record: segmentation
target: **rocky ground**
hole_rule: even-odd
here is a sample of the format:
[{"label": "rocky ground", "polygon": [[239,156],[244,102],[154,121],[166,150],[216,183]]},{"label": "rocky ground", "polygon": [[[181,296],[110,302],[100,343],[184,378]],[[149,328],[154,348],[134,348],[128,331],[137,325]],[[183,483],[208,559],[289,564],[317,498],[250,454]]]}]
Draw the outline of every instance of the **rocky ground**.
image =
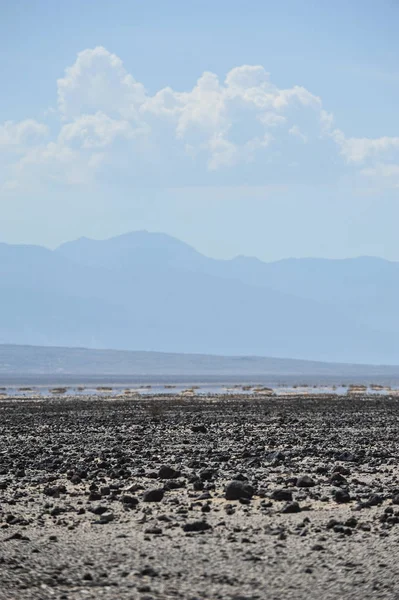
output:
[{"label": "rocky ground", "polygon": [[51,599],[211,599],[369,599],[399,597],[399,579],[396,575],[399,558],[399,399],[387,396],[259,397],[97,399],[73,398],[31,400],[4,399],[0,405],[0,600]]}]

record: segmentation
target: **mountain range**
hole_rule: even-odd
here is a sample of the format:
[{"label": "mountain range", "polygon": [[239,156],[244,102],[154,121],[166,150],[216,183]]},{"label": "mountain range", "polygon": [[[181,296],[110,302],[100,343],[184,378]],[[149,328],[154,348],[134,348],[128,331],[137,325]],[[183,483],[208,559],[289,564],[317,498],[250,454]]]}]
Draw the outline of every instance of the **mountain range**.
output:
[{"label": "mountain range", "polygon": [[166,234],[138,231],[106,240],[77,239],[52,250],[38,246],[0,244],[0,343],[51,346],[82,346],[90,348],[228,355],[250,355],[352,363],[399,364],[399,321],[397,308],[399,299],[399,263],[371,257],[335,260],[313,258],[287,259],[269,263],[248,257],[220,260],[206,257],[188,245]]},{"label": "mountain range", "polygon": [[52,381],[59,384],[74,381],[122,382],[126,381],[147,383],[152,382],[192,383],[197,382],[241,383],[246,382],[274,385],[285,383],[299,384],[304,383],[311,385],[332,383],[340,385],[344,383],[375,383],[398,386],[399,372],[397,366],[337,363],[292,359],[249,356],[231,356],[92,349],[82,348],[49,347],[0,344],[0,384],[30,382],[43,383]]}]

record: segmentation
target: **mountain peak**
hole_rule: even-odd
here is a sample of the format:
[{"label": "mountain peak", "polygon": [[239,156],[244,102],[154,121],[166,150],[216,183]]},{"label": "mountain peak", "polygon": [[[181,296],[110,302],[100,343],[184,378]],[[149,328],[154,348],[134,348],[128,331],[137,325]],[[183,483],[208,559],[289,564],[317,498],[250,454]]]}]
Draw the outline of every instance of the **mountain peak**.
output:
[{"label": "mountain peak", "polygon": [[84,237],[63,244],[56,249],[57,252],[75,261],[90,266],[111,267],[126,266],[128,262],[140,259],[143,263],[147,261],[157,261],[162,264],[166,262],[175,261],[179,263],[185,262],[201,255],[193,248],[184,242],[167,234],[159,232],[150,232],[146,230],[126,232],[118,236],[100,240]]},{"label": "mountain peak", "polygon": [[20,246],[0,246],[0,296],[2,300],[0,331],[2,340],[34,343],[117,347],[135,349],[236,354],[260,354],[358,362],[397,362],[399,326],[397,311],[399,296],[399,264],[366,257],[345,260],[299,259],[265,262],[249,257],[221,260],[207,258],[188,245],[167,234],[140,230],[131,232],[106,240],[94,240],[84,237],[61,246],[56,251]]}]

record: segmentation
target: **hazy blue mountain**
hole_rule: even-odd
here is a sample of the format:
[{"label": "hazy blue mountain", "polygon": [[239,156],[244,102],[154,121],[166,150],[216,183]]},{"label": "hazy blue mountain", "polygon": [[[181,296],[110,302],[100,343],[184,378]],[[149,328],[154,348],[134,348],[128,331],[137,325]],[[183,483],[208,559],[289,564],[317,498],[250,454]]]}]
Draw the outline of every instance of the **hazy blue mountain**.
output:
[{"label": "hazy blue mountain", "polygon": [[395,331],[399,333],[398,303],[399,299],[399,263],[372,257],[363,257],[341,260],[332,260],[312,258],[302,259],[288,259],[270,263],[265,263],[258,260],[244,257],[239,257],[230,262],[226,273],[246,283],[266,286],[287,293],[318,301],[336,307],[340,307],[346,314],[370,327],[390,332]]},{"label": "hazy blue mountain", "polygon": [[137,232],[103,241],[96,241],[84,239],[61,246],[59,252],[79,262],[84,261],[95,266],[108,266],[112,264],[115,268],[126,268],[131,271],[145,269],[148,264],[174,267],[197,273],[211,274],[218,277],[236,279],[248,285],[264,287],[330,306],[333,311],[337,310],[360,325],[378,331],[385,331],[389,337],[394,333],[399,334],[399,313],[397,309],[399,298],[399,264],[374,257],[363,257],[337,260],[313,258],[289,259],[266,263],[254,258],[240,256],[232,260],[216,260],[205,257],[186,244],[163,234],[150,234],[146,232]]},{"label": "hazy blue mountain", "polygon": [[10,377],[16,382],[19,376],[53,376],[61,382],[73,376],[78,377],[83,376],[102,378],[118,376],[127,380],[131,377],[142,377],[147,383],[149,379],[159,381],[174,377],[174,382],[187,380],[192,382],[197,377],[207,381],[244,381],[278,383],[294,378],[294,383],[301,381],[307,383],[332,381],[339,384],[346,382],[384,382],[390,384],[398,382],[398,368],[393,366],[360,365],[252,356],[238,356],[232,357],[217,355],[168,353],[77,348],[29,346],[25,345],[0,345],[0,376],[3,383]]},{"label": "hazy blue mountain", "polygon": [[289,260],[267,263],[251,258],[239,257],[228,262],[205,257],[186,244],[164,234],[136,232],[107,240],[97,241],[84,238],[64,244],[54,251],[38,247],[0,244],[0,343],[66,345],[133,350],[272,356],[343,362],[399,363],[398,324],[394,302],[399,296],[398,264],[372,258],[331,261],[320,259]]},{"label": "hazy blue mountain", "polygon": [[194,264],[206,263],[208,259],[183,242],[165,234],[159,233],[150,233],[146,231],[138,231],[105,240],[93,240],[86,238],[81,238],[75,241],[65,243],[58,248],[57,252],[83,265],[113,269],[144,269],[150,266],[158,268],[166,265],[190,269]]}]

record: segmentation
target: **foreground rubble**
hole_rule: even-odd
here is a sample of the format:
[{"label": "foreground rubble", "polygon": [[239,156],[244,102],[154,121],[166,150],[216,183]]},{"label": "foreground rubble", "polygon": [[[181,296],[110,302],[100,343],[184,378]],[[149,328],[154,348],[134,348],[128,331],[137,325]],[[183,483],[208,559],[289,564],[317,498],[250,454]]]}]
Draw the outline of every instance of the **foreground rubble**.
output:
[{"label": "foreground rubble", "polygon": [[399,598],[399,580],[396,575],[399,552],[399,399],[390,396],[239,397],[151,397],[120,400],[114,398],[4,399],[0,404],[0,600],[51,599],[165,599],[169,598],[249,600],[315,598],[332,599]]}]

